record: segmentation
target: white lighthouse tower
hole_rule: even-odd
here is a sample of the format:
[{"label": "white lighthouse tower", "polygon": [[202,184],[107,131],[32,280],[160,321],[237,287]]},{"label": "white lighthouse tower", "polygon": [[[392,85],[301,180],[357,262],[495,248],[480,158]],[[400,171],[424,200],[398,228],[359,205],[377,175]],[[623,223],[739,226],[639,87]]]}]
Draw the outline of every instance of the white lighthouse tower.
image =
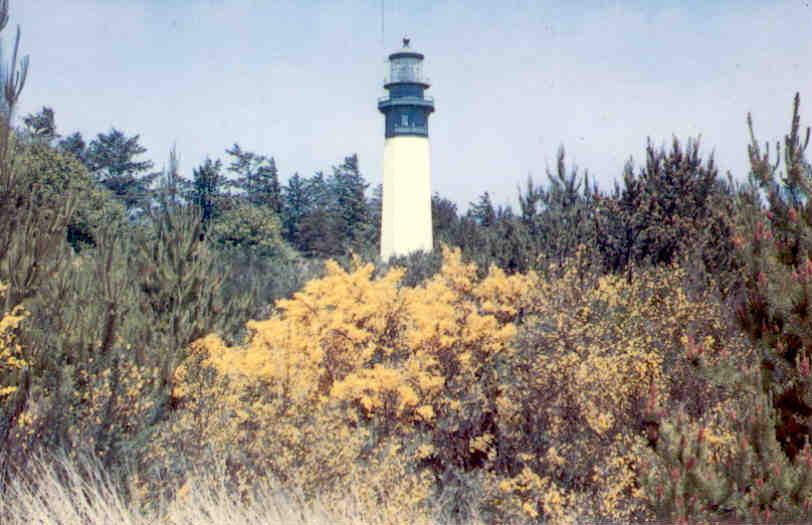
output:
[{"label": "white lighthouse tower", "polygon": [[424,90],[429,88],[430,84],[422,72],[423,55],[411,49],[409,38],[403,38],[403,48],[389,55],[389,73],[383,85],[389,94],[378,101],[378,108],[385,116],[385,135],[383,169],[383,195],[380,254],[385,262],[392,256],[406,255],[418,251],[431,251],[433,247],[432,230],[430,173],[430,150],[428,136],[428,117],[434,110],[433,98],[424,96]]}]

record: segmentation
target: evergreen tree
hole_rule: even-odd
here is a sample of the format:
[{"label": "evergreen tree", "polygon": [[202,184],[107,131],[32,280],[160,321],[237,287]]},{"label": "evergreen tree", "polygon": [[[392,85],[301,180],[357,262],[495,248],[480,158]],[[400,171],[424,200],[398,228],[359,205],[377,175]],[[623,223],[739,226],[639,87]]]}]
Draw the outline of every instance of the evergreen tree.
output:
[{"label": "evergreen tree", "polygon": [[226,150],[227,154],[233,158],[228,167],[229,171],[237,175],[235,186],[243,191],[250,203],[257,205],[270,207],[276,214],[281,215],[283,210],[282,192],[276,165],[274,158],[243,150],[236,142],[231,149]]},{"label": "evergreen tree", "polygon": [[283,234],[286,241],[301,251],[302,242],[301,237],[301,224],[309,209],[310,205],[310,200],[307,191],[307,182],[298,173],[294,173],[283,190]]},{"label": "evergreen tree", "polygon": [[101,133],[89,144],[86,154],[86,161],[92,174],[120,200],[124,203],[128,210],[146,207],[151,196],[150,185],[157,178],[158,173],[149,174],[145,173],[154,165],[151,161],[141,161],[136,158],[146,152],[146,148],[139,144],[139,135],[128,137],[121,131],[114,128],[108,134]]},{"label": "evergreen tree", "polygon": [[752,118],[748,115],[751,143],[748,148],[753,186],[759,188],[763,194],[753,193],[743,195],[735,243],[739,246],[739,255],[743,265],[744,287],[736,308],[737,319],[744,330],[763,347],[764,386],[772,397],[777,412],[776,437],[789,457],[794,458],[812,436],[812,374],[809,369],[812,358],[812,169],[804,156],[810,141],[810,128],[803,129],[800,124],[800,98],[796,93],[790,131],[783,139],[783,152],[780,144],[776,144],[776,161],[772,162],[769,145],[763,150],[754,136]]},{"label": "evergreen tree", "polygon": [[22,119],[27,132],[34,142],[45,144],[50,144],[60,136],[57,134],[54,113],[51,107],[43,107],[41,111],[35,114],[28,114]]},{"label": "evergreen tree", "polygon": [[544,192],[543,188],[535,185],[532,176],[528,175],[526,184],[526,188],[523,192],[520,186],[518,189],[518,197],[520,208],[520,218],[530,230],[532,234],[536,233],[535,228],[539,225],[538,217],[540,213],[541,202],[544,197]]},{"label": "evergreen tree", "polygon": [[632,162],[628,161],[624,169],[622,187],[615,181],[613,194],[609,197],[599,199],[595,219],[597,247],[602,257],[604,270],[616,273],[627,270],[627,279],[632,280],[632,261],[638,258],[638,239],[646,226],[644,216],[638,212],[642,207],[644,197],[642,183],[634,176]]},{"label": "evergreen tree", "polygon": [[307,180],[305,185],[306,205],[305,211],[299,223],[299,248],[305,255],[324,257],[334,257],[343,254],[343,248],[340,244],[335,229],[337,222],[334,218],[334,212],[335,208],[332,204],[332,196],[331,187],[323,172],[318,172]]},{"label": "evergreen tree", "polygon": [[368,184],[360,173],[357,154],[345,158],[341,165],[333,168],[333,174],[329,182],[332,195],[331,204],[331,218],[334,222],[334,231],[340,236],[335,240],[344,247],[337,246],[331,251],[339,253],[350,247],[357,247],[359,240],[363,238],[363,231],[367,223],[369,215],[365,194]]},{"label": "evergreen tree", "polygon": [[710,215],[712,211],[709,206],[711,193],[715,190],[718,173],[712,153],[704,164],[699,152],[699,142],[690,140],[684,149],[675,137],[670,152],[655,150],[650,142],[647,148],[647,159],[645,168],[639,174],[646,192],[647,227],[641,238],[641,256],[649,262],[655,264],[668,264],[673,261],[687,239],[696,239],[696,233],[703,227],[703,223]]},{"label": "evergreen tree", "polygon": [[[164,200],[159,194],[159,206],[151,212],[151,227],[139,236],[134,261],[137,283],[140,293],[138,304],[148,326],[149,347],[161,350],[152,356],[156,360],[153,364],[159,375],[155,393],[156,401],[149,422],[154,424],[166,417],[171,405],[171,397],[176,368],[183,359],[190,343],[208,333],[231,315],[229,304],[223,300],[221,285],[225,276],[216,268],[216,258],[205,232],[200,210],[193,207],[180,206]],[[218,174],[221,167],[219,161],[213,163],[208,159],[197,173]]]},{"label": "evergreen tree", "polygon": [[476,203],[470,203],[470,207],[467,214],[469,218],[473,219],[480,226],[486,228],[493,226],[496,221],[496,211],[491,200],[490,193],[486,191],[481,195]]},{"label": "evergreen tree", "polygon": [[607,269],[611,271],[626,270],[629,279],[632,274],[631,265],[670,264],[693,254],[704,260],[707,271],[721,272],[730,269],[733,248],[730,241],[729,208],[731,198],[724,183],[719,177],[712,155],[704,162],[699,152],[699,142],[691,139],[684,148],[675,137],[671,149],[656,148],[648,141],[645,166],[635,176],[631,160],[625,167],[622,188],[616,184],[614,194],[608,198],[601,198],[595,220],[598,243]]},{"label": "evergreen tree", "polygon": [[160,180],[159,195],[162,197],[161,202],[173,205],[180,205],[185,201],[185,197],[190,195],[192,191],[192,183],[188,180],[182,177],[179,172],[179,161],[176,148],[174,146],[170,151],[168,165],[164,170]]},{"label": "evergreen tree", "polygon": [[373,259],[377,257],[380,245],[383,196],[383,184],[378,184],[373,190],[372,195],[367,202],[367,222],[365,232],[366,232],[364,242],[368,251],[368,255]]},{"label": "evergreen tree", "polygon": [[565,158],[565,148],[560,147],[557,154],[556,171],[546,170],[549,185],[546,190],[532,188],[532,183],[528,183],[528,192],[520,202],[524,201],[522,213],[524,217],[538,201],[541,207],[540,213],[531,220],[530,231],[538,245],[537,249],[543,256],[559,265],[565,260],[573,256],[579,246],[592,246],[594,242],[594,230],[592,224],[595,209],[594,200],[597,190],[590,183],[588,172],[580,173],[577,166],[572,166],[568,173]]},{"label": "evergreen tree", "polygon": [[487,250],[490,260],[487,265],[494,264],[509,273],[526,272],[531,268],[536,254],[533,249],[526,227],[513,213],[512,208],[499,206],[496,210],[493,225],[486,230]]},{"label": "evergreen tree", "polygon": [[442,243],[457,245],[456,240],[460,219],[458,215],[456,203],[436,193],[432,197],[432,209],[433,237],[436,248]]},{"label": "evergreen tree", "polygon": [[87,145],[80,132],[74,132],[74,133],[62,139],[58,143],[58,148],[62,151],[71,154],[84,164],[85,166],[89,167],[87,156]]},{"label": "evergreen tree", "polygon": [[200,211],[202,224],[206,227],[209,223],[219,212],[223,202],[224,192],[227,181],[225,177],[222,173],[222,163],[219,159],[214,161],[207,157],[203,164],[193,170],[193,176],[191,196],[192,202],[197,206]]}]

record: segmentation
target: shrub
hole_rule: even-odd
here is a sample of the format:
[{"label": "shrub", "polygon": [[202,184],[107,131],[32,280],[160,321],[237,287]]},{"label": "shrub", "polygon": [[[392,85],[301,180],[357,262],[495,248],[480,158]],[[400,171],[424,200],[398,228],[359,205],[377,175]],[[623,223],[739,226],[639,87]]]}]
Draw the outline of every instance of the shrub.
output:
[{"label": "shrub", "polygon": [[702,417],[731,396],[699,367],[699,360],[748,359],[745,340],[730,333],[722,306],[710,294],[690,295],[685,290],[686,273],[678,267],[651,268],[640,272],[631,283],[617,275],[597,277],[588,272],[589,263],[582,256],[565,264],[560,275],[540,282],[505,377],[511,378],[501,388],[491,481],[487,485],[488,500],[494,511],[532,518],[543,516],[559,521],[578,519],[640,520],[650,517],[648,500],[639,485],[640,474],[658,440],[661,420],[683,409],[693,417]]},{"label": "shrub", "polygon": [[[810,138],[808,127],[805,136],[800,125],[800,98],[796,94],[790,131],[784,138],[783,159],[783,174],[779,169],[781,165],[780,145],[775,146],[779,153],[774,163],[771,159],[769,145],[764,151],[753,134],[752,119],[748,118],[752,142],[748,149],[752,171],[750,194],[743,194],[735,240],[743,267],[743,290],[735,307],[739,324],[762,349],[765,393],[771,395],[778,414],[776,437],[791,460],[812,436],[812,381],[809,376],[809,364],[812,357],[812,170],[804,154]],[[766,197],[766,210],[763,205],[762,197]]]},{"label": "shrub", "polygon": [[[198,462],[212,452],[225,453],[232,480],[243,487],[260,471],[312,494],[340,494],[353,479],[367,480],[363,503],[371,508],[383,500],[409,506],[427,505],[429,496],[441,488],[444,472],[473,469],[483,465],[493,433],[501,370],[512,349],[510,341],[533,277],[507,277],[497,269],[484,279],[477,279],[475,266],[462,264],[458,252],[445,251],[443,270],[418,288],[397,287],[404,272],[396,268],[374,281],[372,264],[348,272],[329,262],[325,277],[311,281],[291,299],[277,302],[278,312],[267,320],[248,323],[252,335],[243,347],[228,348],[213,334],[193,344],[191,358],[178,370],[175,394],[181,409],[164,434],[163,444],[154,453],[158,459],[186,455]],[[194,439],[172,439],[193,433]],[[205,443],[205,451],[195,447],[192,443]]]}]

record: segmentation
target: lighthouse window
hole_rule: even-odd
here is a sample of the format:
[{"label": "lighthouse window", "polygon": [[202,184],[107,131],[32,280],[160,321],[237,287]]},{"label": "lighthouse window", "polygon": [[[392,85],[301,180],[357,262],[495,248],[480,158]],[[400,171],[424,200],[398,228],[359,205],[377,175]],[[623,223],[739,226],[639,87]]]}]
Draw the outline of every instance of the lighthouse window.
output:
[{"label": "lighthouse window", "polygon": [[420,74],[420,62],[418,59],[411,57],[400,57],[392,60],[390,66],[391,80],[395,82],[414,81],[419,80]]},{"label": "lighthouse window", "polygon": [[408,120],[408,115],[406,114],[402,114],[401,117],[401,125],[405,127],[409,125]]}]

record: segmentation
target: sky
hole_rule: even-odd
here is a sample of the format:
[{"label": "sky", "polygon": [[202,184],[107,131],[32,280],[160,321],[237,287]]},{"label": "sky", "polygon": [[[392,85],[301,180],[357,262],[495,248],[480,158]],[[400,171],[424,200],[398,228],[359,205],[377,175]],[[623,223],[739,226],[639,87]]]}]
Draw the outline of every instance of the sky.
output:
[{"label": "sky", "polygon": [[[225,158],[224,150],[237,141],[244,149],[274,156],[284,182],[294,171],[306,176],[340,163],[344,157],[357,152],[362,172],[374,186],[382,181],[383,117],[377,110],[388,53],[397,49],[404,34],[412,38],[412,47],[426,54],[424,70],[431,80],[436,109],[430,120],[433,190],[455,201],[462,210],[486,190],[498,204],[516,204],[517,187],[531,176],[540,183],[563,145],[569,162],[589,171],[602,189],[609,189],[630,157],[640,164],[648,137],[657,145],[701,135],[702,152],[714,154],[718,166],[741,180],[747,175],[747,112],[752,112],[758,138],[775,142],[788,130],[794,93],[801,92],[803,123],[812,124],[812,8],[809,1],[664,1],[366,0],[329,2],[248,0],[11,0],[11,23],[22,26],[22,52],[30,55],[30,71],[17,116],[52,106],[59,132],[64,135],[79,130],[87,139],[115,127],[129,134],[140,134],[148,158],[161,168],[174,144],[181,157],[181,172],[188,176],[206,157]],[[12,32],[5,30],[6,50]]]}]

